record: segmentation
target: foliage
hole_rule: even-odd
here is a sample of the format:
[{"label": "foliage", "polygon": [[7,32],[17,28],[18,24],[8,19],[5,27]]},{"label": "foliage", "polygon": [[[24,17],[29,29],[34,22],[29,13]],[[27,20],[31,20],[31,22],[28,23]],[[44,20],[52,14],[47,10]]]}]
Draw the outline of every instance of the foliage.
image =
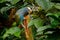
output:
[{"label": "foliage", "polygon": [[12,28],[8,29],[10,30],[6,29],[9,31],[5,31],[7,32],[3,35],[3,38],[7,38],[5,37],[9,36],[9,33],[11,35],[15,35],[16,37],[20,37],[20,29],[18,27],[14,27]]},{"label": "foliage", "polygon": [[[31,15],[31,19],[30,22],[28,23],[28,26],[29,28],[32,28],[33,39],[34,38],[34,40],[60,40],[60,1],[59,0],[0,0],[0,4],[1,6],[0,6],[0,40],[3,40],[4,39],[4,40],[26,40],[25,33],[24,32],[25,31],[24,28],[21,28],[17,26],[18,23],[15,22],[15,20],[14,21],[12,21],[12,23],[10,25],[9,22],[7,22],[9,20],[9,15],[11,14],[10,12],[11,12],[11,10],[12,8],[16,8],[16,10],[15,11],[17,11],[17,10],[28,6],[28,7],[31,7],[32,10],[33,11]],[[14,16],[14,15],[13,15]],[[12,20],[13,20],[13,19]],[[7,25],[6,24],[7,24]],[[8,24],[9,24],[9,25]]]}]

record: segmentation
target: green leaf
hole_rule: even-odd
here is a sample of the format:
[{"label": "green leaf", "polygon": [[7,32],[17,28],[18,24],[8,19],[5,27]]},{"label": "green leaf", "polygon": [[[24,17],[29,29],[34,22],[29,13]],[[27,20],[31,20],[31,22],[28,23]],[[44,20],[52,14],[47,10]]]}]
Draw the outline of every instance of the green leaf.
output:
[{"label": "green leaf", "polygon": [[58,27],[56,26],[60,23],[56,20],[55,20],[51,22],[52,27]]},{"label": "green leaf", "polygon": [[51,8],[53,4],[49,2],[51,1],[47,0],[35,0],[38,5],[42,7],[42,9],[47,10]]},{"label": "green leaf", "polygon": [[0,3],[6,2],[7,1],[13,3],[11,4],[15,4],[21,0],[1,0]]},{"label": "green leaf", "polygon": [[55,12],[57,13],[49,13],[45,15],[47,16],[55,16],[57,19],[60,15],[60,12]]},{"label": "green leaf", "polygon": [[43,20],[42,20],[38,18],[37,19],[33,19],[35,20],[33,21],[36,28],[40,28],[38,27],[43,26]]},{"label": "green leaf", "polygon": [[55,6],[54,4],[55,8],[60,9],[60,3],[57,3]]},{"label": "green leaf", "polygon": [[32,20],[29,22],[28,26],[32,26],[33,25],[37,28],[38,28],[43,25],[43,20],[42,20],[39,18]]},{"label": "green leaf", "polygon": [[38,28],[37,32],[40,32],[48,28],[50,28],[52,27],[48,25],[46,26],[42,26]]},{"label": "green leaf", "polygon": [[8,6],[6,7],[2,7],[0,10],[1,13],[4,13],[11,8],[15,6]]},{"label": "green leaf", "polygon": [[40,31],[39,33],[38,31],[36,35],[42,35],[43,33],[43,31]]},{"label": "green leaf", "polygon": [[44,34],[53,34],[54,31],[48,31]]},{"label": "green leaf", "polygon": [[12,27],[15,27],[16,26],[16,22],[13,22]]},{"label": "green leaf", "polygon": [[30,20],[29,24],[28,22],[28,27],[34,25],[34,21],[33,23],[34,20]]},{"label": "green leaf", "polygon": [[9,1],[13,4],[15,4],[21,0],[11,0]]},{"label": "green leaf", "polygon": [[58,23],[59,24],[58,20],[56,20],[50,17],[50,22],[52,27],[57,27]]},{"label": "green leaf", "polygon": [[20,37],[20,32],[21,32],[19,28],[17,27],[13,27],[7,30],[6,31],[4,35],[3,34],[3,38],[5,38],[9,36],[9,34],[13,35],[17,37]]},{"label": "green leaf", "polygon": [[7,1],[5,0],[0,0],[0,3]]},{"label": "green leaf", "polygon": [[42,26],[37,29],[37,34],[35,35],[43,35],[44,30],[48,28],[51,28],[51,26],[49,25],[45,26]]}]

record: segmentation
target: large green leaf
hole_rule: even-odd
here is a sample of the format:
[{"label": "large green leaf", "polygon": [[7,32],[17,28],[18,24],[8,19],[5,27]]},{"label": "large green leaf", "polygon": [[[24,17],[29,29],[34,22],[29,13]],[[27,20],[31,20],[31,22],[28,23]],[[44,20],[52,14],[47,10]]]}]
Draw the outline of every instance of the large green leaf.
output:
[{"label": "large green leaf", "polygon": [[46,10],[51,8],[53,4],[49,2],[51,1],[47,0],[35,0],[38,5],[42,7],[42,9]]},{"label": "large green leaf", "polygon": [[50,22],[52,27],[57,27],[59,24],[59,20],[60,12],[56,12],[58,13],[49,13],[45,16],[49,16]]},{"label": "large green leaf", "polygon": [[19,28],[17,27],[13,27],[7,30],[6,31],[4,35],[3,34],[3,38],[5,38],[9,36],[9,34],[13,35],[17,37],[20,37],[20,32],[21,32]]},{"label": "large green leaf", "polygon": [[29,24],[28,25],[28,26],[32,26],[33,25],[37,28],[38,28],[43,25],[43,20],[39,19],[41,18],[36,18],[38,19],[31,20]]}]

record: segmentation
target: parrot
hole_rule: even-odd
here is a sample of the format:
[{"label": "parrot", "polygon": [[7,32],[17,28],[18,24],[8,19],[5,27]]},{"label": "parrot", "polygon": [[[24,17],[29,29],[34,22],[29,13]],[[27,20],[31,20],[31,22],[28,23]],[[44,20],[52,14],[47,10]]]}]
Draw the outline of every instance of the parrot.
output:
[{"label": "parrot", "polygon": [[21,22],[22,25],[24,19],[27,15],[31,15],[29,14],[33,12],[32,11],[30,7],[26,7],[22,8],[18,10],[17,11],[15,15],[15,19],[17,23],[18,26]]},{"label": "parrot", "polygon": [[[32,31],[30,30],[33,30],[28,27],[29,18],[32,18],[30,14],[34,11],[37,11],[39,9],[36,7],[31,7],[33,8],[27,7],[23,7],[25,8],[22,8],[18,10],[17,11],[15,15],[15,20],[17,24],[17,25],[21,30],[21,26],[25,29],[25,33],[26,37],[27,40],[34,40],[32,35]],[[36,9],[35,10],[35,8],[36,8]],[[33,10],[32,11],[32,9],[33,9]]]},{"label": "parrot", "polygon": [[[28,21],[31,16],[29,15],[32,13],[32,9],[30,7],[27,7],[17,10],[16,14],[14,15],[16,15],[16,19],[17,23],[20,22],[18,25],[20,25],[20,27],[18,26],[21,30],[23,27],[25,32],[26,38],[28,40],[33,40],[33,38],[31,29],[29,29],[28,24],[29,21]],[[21,27],[22,25],[22,28]]]}]

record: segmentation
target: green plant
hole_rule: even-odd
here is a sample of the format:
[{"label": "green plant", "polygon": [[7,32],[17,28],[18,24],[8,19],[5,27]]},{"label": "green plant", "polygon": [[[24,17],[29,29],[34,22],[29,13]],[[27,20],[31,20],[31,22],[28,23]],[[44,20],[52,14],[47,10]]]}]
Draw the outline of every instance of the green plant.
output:
[{"label": "green plant", "polygon": [[[33,11],[32,14],[30,15],[31,16],[31,19],[30,22],[28,23],[28,27],[32,29],[33,38],[34,38],[34,40],[60,40],[60,33],[59,30],[60,30],[60,3],[59,3],[60,1],[57,0],[0,0],[0,4],[1,6],[0,6],[0,40],[3,40],[4,39],[4,40],[26,40],[25,33],[24,33],[24,28],[20,28],[17,26],[18,23],[17,24],[15,20],[12,19],[14,21],[11,21],[11,24],[8,24],[9,23],[8,20],[9,20],[9,16],[11,14],[11,9],[15,8],[16,10],[13,11],[17,11],[17,10],[28,6],[28,7],[31,7]],[[11,25],[9,26],[9,25]],[[13,15],[14,16],[14,15]],[[6,24],[7,24],[7,25]]]}]

